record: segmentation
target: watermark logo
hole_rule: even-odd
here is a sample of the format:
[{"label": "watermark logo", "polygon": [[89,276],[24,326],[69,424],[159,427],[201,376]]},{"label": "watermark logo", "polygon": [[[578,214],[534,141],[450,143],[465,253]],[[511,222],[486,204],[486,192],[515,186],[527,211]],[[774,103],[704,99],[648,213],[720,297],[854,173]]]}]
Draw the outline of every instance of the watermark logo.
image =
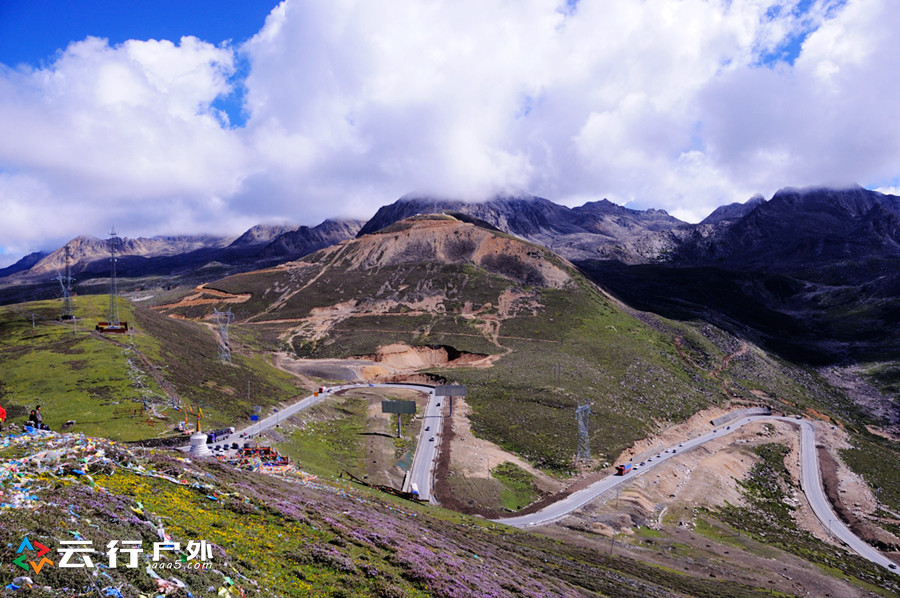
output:
[{"label": "watermark logo", "polygon": [[[93,558],[105,556],[106,563],[99,565],[117,569],[120,565],[132,569],[138,567],[143,548],[141,540],[112,540],[107,543],[105,554],[94,549],[91,541],[80,538],[76,540],[61,540],[56,552],[59,556],[57,568],[96,568]],[[179,542],[167,541],[153,543],[151,568],[182,569],[209,569],[212,558],[212,545],[205,540],[191,541],[187,542],[183,551]],[[45,556],[53,549],[37,541],[32,541],[26,536],[22,541],[17,551],[17,558],[11,562],[26,571],[33,570],[36,575],[47,565],[54,566],[54,562]],[[178,560],[174,563],[163,561],[163,554],[168,552]]]},{"label": "watermark logo", "polygon": [[[49,565],[53,566],[54,563],[48,558],[44,556],[52,550],[41,543],[36,541],[32,543],[26,536],[21,543],[17,551],[18,557],[12,562],[16,565],[27,571],[29,571],[29,564],[37,575],[45,565]],[[37,552],[34,556],[35,560],[28,560],[30,552]]]}]

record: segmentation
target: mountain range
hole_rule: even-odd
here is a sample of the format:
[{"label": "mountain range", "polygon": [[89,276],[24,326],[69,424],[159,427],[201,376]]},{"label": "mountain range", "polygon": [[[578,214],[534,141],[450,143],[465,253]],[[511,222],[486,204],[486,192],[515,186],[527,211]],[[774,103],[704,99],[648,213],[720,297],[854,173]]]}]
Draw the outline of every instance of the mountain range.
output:
[{"label": "mountain range", "polygon": [[629,264],[657,261],[689,234],[692,226],[671,216],[664,211],[651,209],[644,211],[629,209],[605,200],[587,203],[579,207],[569,208],[536,196],[500,197],[480,203],[436,199],[422,196],[408,195],[378,210],[360,231],[360,235],[371,233],[399,220],[418,214],[445,211],[463,213],[487,222],[501,230],[545,246],[569,260],[594,259],[612,259]]},{"label": "mountain range", "polygon": [[[661,210],[632,210],[605,200],[570,208],[536,196],[501,196],[479,203],[409,194],[379,209],[368,222],[328,220],[315,227],[256,226],[237,238],[193,236],[122,239],[117,268],[121,288],[190,285],[290,261],[347,239],[371,234],[412,215],[442,212],[463,215],[542,246],[571,261],[602,287],[634,307],[674,318],[707,320],[760,343],[792,359],[817,364],[870,360],[883,361],[900,359],[900,330],[887,324],[900,319],[900,198],[857,187],[844,189],[817,188],[780,190],[769,201],[760,196],[718,208],[699,224],[684,223]],[[66,269],[64,248],[44,256],[32,254],[0,272],[0,303],[59,296],[59,284],[52,279]],[[78,292],[104,292],[109,270],[107,242],[91,237],[79,237],[68,243]]]},{"label": "mountain range", "polygon": [[[900,329],[892,323],[900,320],[900,198],[860,188],[835,188],[783,189],[767,201],[760,196],[719,208],[698,224],[686,224],[659,210],[634,211],[602,200],[571,209],[537,197],[499,198],[480,204],[408,196],[380,209],[358,234],[366,234],[412,214],[439,211],[459,211],[481,219],[502,230],[540,244],[569,259],[596,282],[632,306],[672,318],[707,320],[797,361],[816,364],[852,362],[862,360],[891,361],[900,358]],[[898,374],[894,369],[885,382],[893,386]]]},{"label": "mountain range", "polygon": [[[187,285],[197,284],[236,272],[261,268],[297,258],[354,236],[364,223],[359,221],[329,219],[314,227],[281,225],[256,225],[237,238],[206,235],[178,236],[160,236],[149,238],[118,238],[116,268],[123,292],[135,288]],[[110,240],[81,235],[49,254],[31,254],[0,272],[0,305],[59,296],[60,288],[58,280],[66,271],[66,247],[69,252],[69,270],[75,281],[75,291],[89,293],[106,292],[110,268]]]}]

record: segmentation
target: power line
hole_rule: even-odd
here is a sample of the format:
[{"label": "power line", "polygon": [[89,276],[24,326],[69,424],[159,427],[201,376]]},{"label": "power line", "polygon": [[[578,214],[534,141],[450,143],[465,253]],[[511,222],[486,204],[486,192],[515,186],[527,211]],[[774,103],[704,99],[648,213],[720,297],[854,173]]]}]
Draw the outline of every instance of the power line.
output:
[{"label": "power line", "polygon": [[578,434],[576,462],[590,461],[590,444],[589,437],[588,418],[591,412],[590,404],[586,403],[577,407],[575,412],[578,430]]},{"label": "power line", "polygon": [[226,312],[222,312],[214,308],[214,313],[218,327],[220,340],[219,349],[219,357],[222,362],[230,364],[232,363],[231,353],[228,332],[228,327],[233,318],[233,314],[230,309]]},{"label": "power line", "polygon": [[115,226],[110,230],[110,236],[108,240],[108,249],[110,253],[111,270],[110,283],[109,304],[108,327],[112,329],[117,329],[121,326],[119,315],[118,305],[116,265],[118,252],[120,247],[120,239],[116,233]]},{"label": "power line", "polygon": [[73,279],[71,275],[71,249],[69,245],[65,245],[65,276],[58,274],[57,279],[61,285],[63,304],[63,309],[59,319],[64,320],[69,320],[74,318],[74,313],[71,295],[72,295],[72,285]]}]

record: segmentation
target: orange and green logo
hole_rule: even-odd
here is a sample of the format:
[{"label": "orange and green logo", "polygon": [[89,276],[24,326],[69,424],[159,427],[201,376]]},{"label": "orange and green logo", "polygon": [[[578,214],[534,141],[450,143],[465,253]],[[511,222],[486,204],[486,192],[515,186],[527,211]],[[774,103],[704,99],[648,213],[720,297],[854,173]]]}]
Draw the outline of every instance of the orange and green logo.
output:
[{"label": "orange and green logo", "polygon": [[[11,562],[27,571],[29,571],[29,564],[36,574],[40,572],[44,565],[48,564],[52,566],[53,562],[45,556],[52,549],[36,541],[32,543],[26,536],[21,543],[17,551],[18,557]],[[37,552],[34,556],[34,560],[28,560],[31,552]]]}]

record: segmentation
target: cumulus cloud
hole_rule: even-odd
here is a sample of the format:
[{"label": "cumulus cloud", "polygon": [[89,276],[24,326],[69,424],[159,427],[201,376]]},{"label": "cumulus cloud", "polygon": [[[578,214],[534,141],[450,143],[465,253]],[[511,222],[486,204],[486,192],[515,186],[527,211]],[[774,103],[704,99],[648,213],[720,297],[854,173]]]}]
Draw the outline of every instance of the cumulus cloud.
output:
[{"label": "cumulus cloud", "polygon": [[[717,206],[790,185],[857,182],[870,187],[896,185],[900,152],[900,124],[893,107],[900,57],[891,47],[891,36],[900,24],[900,10],[888,0],[581,0],[573,6],[558,0],[465,0],[422,2],[399,0],[322,2],[287,0],[273,9],[262,30],[242,47],[216,46],[188,36],[178,41],[132,41],[114,47],[94,37],[72,43],[48,67],[0,71],[0,123],[9,134],[0,136],[0,202],[15,216],[0,224],[0,236],[25,247],[30,239],[65,235],[65,223],[42,224],[25,233],[15,225],[68,205],[82,220],[69,222],[71,235],[106,229],[113,218],[124,235],[224,230],[278,218],[310,224],[333,215],[369,216],[377,207],[411,191],[474,199],[495,193],[528,191],[571,205],[603,197],[638,208],[661,207],[686,220],[699,220]],[[247,121],[235,127],[213,106],[238,85],[243,93]],[[237,60],[248,64],[246,78],[235,82]]]},{"label": "cumulus cloud", "polygon": [[838,18],[827,21],[807,38],[794,66],[778,65],[773,69],[749,68],[737,69],[709,83],[698,95],[704,119],[704,136],[709,157],[724,169],[730,182],[771,194],[780,185],[846,184],[856,182],[871,185],[897,177],[897,159],[900,154],[900,122],[888,99],[896,93],[896,76],[900,71],[900,62],[888,32],[900,25],[900,13],[885,2],[849,2]]},{"label": "cumulus cloud", "polygon": [[[204,223],[192,220],[192,212],[208,213],[210,199],[232,195],[238,187],[246,155],[239,141],[223,126],[219,115],[210,107],[213,100],[228,89],[227,77],[232,68],[233,53],[193,38],[183,38],[178,46],[168,41],[130,41],[114,49],[103,39],[90,38],[69,45],[49,69],[0,70],[0,117],[5,135],[0,136],[0,166],[7,176],[0,178],[0,202],[20,208],[31,224],[25,230],[5,218],[2,227],[4,243],[35,232],[56,238],[67,225],[70,233],[101,233],[115,221],[127,229],[147,234],[183,218],[183,230]],[[74,216],[63,224],[55,219],[60,212]]]}]

